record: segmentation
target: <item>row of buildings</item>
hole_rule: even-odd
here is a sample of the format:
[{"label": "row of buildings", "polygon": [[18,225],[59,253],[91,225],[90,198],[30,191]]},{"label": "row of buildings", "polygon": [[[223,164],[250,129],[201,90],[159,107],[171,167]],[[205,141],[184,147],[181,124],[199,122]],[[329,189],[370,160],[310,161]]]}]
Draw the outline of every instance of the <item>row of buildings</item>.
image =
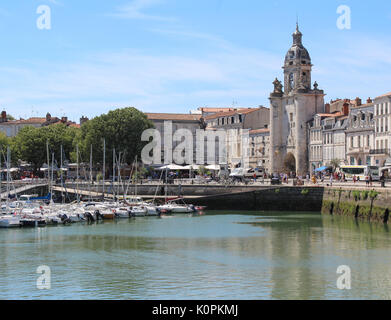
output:
[{"label": "row of buildings", "polygon": [[[175,132],[179,129],[189,129],[195,140],[200,130],[215,132],[222,131],[231,132],[225,142],[227,156],[225,158],[226,164],[232,167],[238,166],[261,167],[270,173],[292,171],[300,175],[306,175],[321,167],[338,164],[383,166],[391,154],[391,92],[372,99],[368,98],[364,104],[361,99],[339,99],[325,103],[324,99],[326,95],[316,81],[312,82],[312,64],[310,55],[302,42],[302,35],[297,24],[296,30],[293,34],[293,42],[285,57],[283,68],[283,80],[274,79],[274,89],[269,98],[271,107],[260,106],[253,108],[201,108],[188,114],[146,113],[147,117],[152,121],[162,138],[166,129],[165,124],[170,123],[170,131]],[[4,111],[0,120],[0,130],[8,136],[14,136],[23,126],[30,125],[38,127],[58,123],[64,123],[71,126],[80,126],[66,119],[52,118],[50,114],[43,118],[33,118],[26,120],[9,121]],[[204,148],[205,157],[200,160],[197,156],[200,146],[193,140],[193,160],[199,164],[221,163],[220,149],[216,147],[211,159]],[[171,164],[172,153],[168,160],[164,144],[168,144],[173,151],[182,141],[161,139],[161,164]],[[80,121],[81,124],[89,119],[83,117]]]},{"label": "row of buildings", "polygon": [[[243,141],[243,130],[249,130],[249,140],[246,144],[247,150],[227,139],[228,163],[231,167],[237,165],[243,160],[244,153],[249,157],[249,167],[262,167],[269,172],[295,171],[298,175],[305,175],[321,167],[335,165],[366,165],[383,166],[391,156],[391,92],[372,99],[368,98],[364,105],[361,99],[339,99],[325,103],[324,99],[326,95],[316,81],[312,84],[312,64],[310,55],[302,42],[302,35],[297,24],[296,30],[293,34],[293,42],[285,57],[283,68],[284,72],[283,82],[276,78],[273,83],[274,89],[270,96],[270,108],[261,107],[255,108],[201,108],[190,114],[147,114],[159,129],[164,121],[173,121],[175,128],[186,126],[195,132],[199,127],[208,130],[228,130],[236,132],[239,141]],[[231,148],[235,148],[237,152],[229,152]]]},{"label": "row of buildings", "polygon": [[8,137],[15,137],[21,129],[27,126],[31,126],[36,128],[43,127],[56,124],[64,124],[70,127],[81,128],[79,127],[89,119],[83,116],[80,120],[80,124],[74,123],[76,122],[71,121],[66,117],[62,117],[60,118],[56,117],[52,117],[50,113],[47,113],[46,117],[32,117],[27,119],[11,120],[11,117],[8,116],[6,111],[2,111],[0,119],[0,132],[4,134]]}]

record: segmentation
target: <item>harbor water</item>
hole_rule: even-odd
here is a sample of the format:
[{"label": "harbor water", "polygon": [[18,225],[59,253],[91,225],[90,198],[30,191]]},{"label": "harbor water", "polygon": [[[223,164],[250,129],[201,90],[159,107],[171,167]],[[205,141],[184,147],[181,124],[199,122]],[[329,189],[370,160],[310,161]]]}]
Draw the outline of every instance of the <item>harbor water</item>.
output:
[{"label": "harbor water", "polygon": [[[197,299],[391,299],[391,233],[387,226],[354,221],[350,218],[324,216],[314,213],[257,213],[235,212],[208,212],[200,216],[181,215],[165,218],[144,218],[54,227],[0,230],[0,299],[157,299],[162,300]],[[337,288],[338,267],[343,265],[351,268],[351,290],[341,290]],[[36,272],[39,266],[50,267],[50,290],[40,290],[37,286],[37,279],[41,276]]]}]

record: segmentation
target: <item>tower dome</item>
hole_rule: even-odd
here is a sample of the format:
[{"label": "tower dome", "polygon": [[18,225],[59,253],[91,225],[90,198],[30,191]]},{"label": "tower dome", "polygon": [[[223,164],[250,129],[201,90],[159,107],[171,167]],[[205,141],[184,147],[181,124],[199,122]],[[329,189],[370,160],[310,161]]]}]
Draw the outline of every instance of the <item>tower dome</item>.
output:
[{"label": "tower dome", "polygon": [[302,41],[302,33],[300,32],[298,24],[296,26],[296,30],[293,34],[293,42],[292,47],[291,47],[286,55],[285,60],[285,66],[294,65],[310,65],[311,63],[311,59],[309,54],[306,48],[303,46]]}]

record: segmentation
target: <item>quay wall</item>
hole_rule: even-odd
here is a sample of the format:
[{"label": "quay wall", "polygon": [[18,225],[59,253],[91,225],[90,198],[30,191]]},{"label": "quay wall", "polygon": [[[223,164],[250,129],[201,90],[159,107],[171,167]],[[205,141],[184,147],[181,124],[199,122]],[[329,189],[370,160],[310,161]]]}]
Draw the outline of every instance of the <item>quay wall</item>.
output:
[{"label": "quay wall", "polygon": [[[256,211],[285,211],[318,212],[324,214],[328,214],[348,216],[359,219],[382,222],[388,221],[386,209],[391,209],[391,189],[384,188],[346,187],[317,187],[307,186],[303,187],[285,186],[233,186],[211,185],[182,185],[180,189],[183,196],[199,197],[190,200],[196,205],[207,206],[209,210],[233,210]],[[157,193],[155,185],[138,185],[136,194],[153,197],[155,193],[159,196],[164,195],[164,187],[159,187]],[[179,192],[179,185],[168,185],[168,197],[177,196]],[[95,186],[90,189],[95,192],[102,192],[102,187]],[[372,190],[377,193],[376,198],[372,201],[370,194]],[[131,185],[128,194],[133,194],[136,188]],[[89,190],[89,186],[85,185],[79,189]],[[106,193],[111,193],[110,188],[106,185]],[[74,184],[68,184],[67,188],[73,188]]]},{"label": "quay wall", "polygon": [[[295,187],[278,187],[261,190],[257,190],[233,194],[226,194],[207,197],[195,200],[196,204],[208,206],[209,210],[231,210],[266,211],[282,211],[319,212],[323,214],[348,216],[357,219],[387,223],[389,218],[386,209],[391,209],[391,190],[387,189],[351,188]],[[372,200],[370,191],[376,191],[376,196]]]}]

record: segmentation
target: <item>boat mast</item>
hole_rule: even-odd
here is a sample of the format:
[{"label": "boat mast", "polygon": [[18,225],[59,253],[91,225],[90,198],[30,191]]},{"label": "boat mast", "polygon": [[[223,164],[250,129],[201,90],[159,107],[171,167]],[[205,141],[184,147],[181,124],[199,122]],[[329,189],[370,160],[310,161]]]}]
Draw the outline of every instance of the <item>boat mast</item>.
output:
[{"label": "boat mast", "polygon": [[63,147],[61,144],[60,153],[61,151],[60,162],[60,166],[61,182],[61,195],[62,203],[64,203],[63,186],[64,188],[63,177]]},{"label": "boat mast", "polygon": [[78,143],[76,147],[77,159],[77,168],[76,185],[76,191],[77,203],[80,203],[79,192],[78,194],[79,184],[78,180],[79,178],[79,148]]},{"label": "boat mast", "polygon": [[106,161],[106,147],[105,138],[103,141],[103,150],[104,148],[103,155],[103,189],[102,187],[103,193],[103,202],[105,198],[105,179],[106,167],[105,169]]},{"label": "boat mast", "polygon": [[168,185],[168,179],[167,181],[168,177],[168,167],[166,167],[165,183],[165,203],[167,203],[167,199]]},{"label": "boat mast", "polygon": [[48,187],[48,192],[51,193],[51,181],[50,166],[50,162],[49,145],[49,141],[48,139],[46,144],[47,160],[47,171]]},{"label": "boat mast", "polygon": [[138,157],[136,154],[135,165],[135,198],[137,198],[137,193],[138,195],[137,191],[139,190],[137,190],[138,174]]},{"label": "boat mast", "polygon": [[10,188],[10,154],[10,148],[8,145],[7,150],[7,166],[7,196],[6,207],[7,213],[9,210],[9,206]]},{"label": "boat mast", "polygon": [[121,152],[119,152],[119,154],[117,164],[118,176],[117,180],[118,179],[117,188],[117,192],[118,198],[120,194],[121,178],[120,168],[121,166]]},{"label": "boat mast", "polygon": [[90,150],[90,186],[89,191],[90,189],[89,195],[90,193],[89,199],[91,203],[92,200],[92,184],[93,180],[92,175],[92,145],[91,143]]},{"label": "boat mast", "polygon": [[113,150],[113,176],[112,180],[113,188],[112,187],[113,191],[113,199],[115,200],[116,195],[115,192],[115,165],[116,161],[115,152],[115,147]]},{"label": "boat mast", "polygon": [[[51,173],[51,180],[53,183],[54,173],[54,153],[52,153],[52,163],[51,170],[52,168]],[[52,187],[50,190],[50,204],[52,203],[53,195],[52,193],[53,189]]]}]

